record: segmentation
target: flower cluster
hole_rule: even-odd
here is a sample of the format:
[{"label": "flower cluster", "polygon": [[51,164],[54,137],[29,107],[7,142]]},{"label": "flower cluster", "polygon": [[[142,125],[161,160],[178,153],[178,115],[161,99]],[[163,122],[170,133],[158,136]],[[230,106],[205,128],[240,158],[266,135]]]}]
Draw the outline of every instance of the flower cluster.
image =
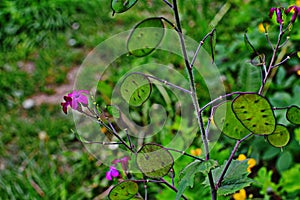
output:
[{"label": "flower cluster", "polygon": [[284,7],[276,7],[278,8],[273,7],[271,8],[269,13],[269,17],[272,18],[274,14],[275,11],[276,15],[276,19],[277,23],[282,24],[283,24],[283,19],[282,14],[284,10],[284,12],[287,16],[289,13],[293,13],[292,17],[290,21],[290,23],[294,23],[298,15],[299,18],[300,16],[300,7],[299,7],[295,5],[293,5],[294,6],[291,6],[287,9],[282,8]]},{"label": "flower cluster", "polygon": [[61,105],[64,113],[67,114],[67,109],[69,105],[72,109],[77,110],[81,108],[81,104],[83,106],[87,106],[88,104],[88,100],[87,96],[84,96],[89,94],[89,91],[85,90],[80,90],[78,91],[74,90],[66,96],[64,96],[64,98],[65,102],[62,102]]}]

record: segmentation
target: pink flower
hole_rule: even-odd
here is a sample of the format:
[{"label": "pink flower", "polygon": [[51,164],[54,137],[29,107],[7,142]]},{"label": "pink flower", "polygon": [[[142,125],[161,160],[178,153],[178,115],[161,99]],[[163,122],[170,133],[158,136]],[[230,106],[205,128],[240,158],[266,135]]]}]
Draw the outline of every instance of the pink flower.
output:
[{"label": "pink flower", "polygon": [[128,168],[128,162],[130,159],[130,157],[128,156],[126,156],[120,159],[116,159],[112,161],[112,165],[113,164],[121,163],[123,169],[125,172]]},{"label": "pink flower", "polygon": [[112,181],[113,177],[118,177],[120,173],[119,172],[114,166],[110,166],[110,170],[107,172],[106,173],[106,179],[110,181],[111,179]]},{"label": "pink flower", "polygon": [[89,94],[89,91],[85,90],[81,90],[77,91],[75,90],[68,94],[68,96],[64,96],[64,98],[65,102],[62,102],[61,105],[63,110],[66,115],[67,113],[67,109],[69,105],[72,109],[77,110],[80,105],[87,106],[88,104],[88,100],[87,96],[84,96]]}]

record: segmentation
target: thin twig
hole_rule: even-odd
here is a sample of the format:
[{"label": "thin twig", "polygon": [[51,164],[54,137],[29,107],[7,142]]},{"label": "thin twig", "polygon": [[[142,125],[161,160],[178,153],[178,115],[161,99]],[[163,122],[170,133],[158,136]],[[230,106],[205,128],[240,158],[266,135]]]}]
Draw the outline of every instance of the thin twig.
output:
[{"label": "thin twig", "polygon": [[190,67],[193,67],[197,57],[201,48],[205,41],[208,37],[213,35],[216,30],[217,29],[213,28],[212,31],[207,34],[206,35],[199,43],[199,44],[193,57],[190,65],[192,66]]},{"label": "thin twig", "polygon": [[188,90],[176,85],[169,82],[165,80],[163,80],[151,75],[140,73],[142,72],[135,72],[136,74],[140,74],[149,78],[152,79],[156,80],[168,86],[172,87],[181,91],[187,93],[191,94],[191,91]]},{"label": "thin twig", "polygon": [[173,9],[173,5],[168,1],[167,0],[163,0],[163,2],[167,4],[171,9]]},{"label": "thin twig", "polygon": [[[176,188],[162,178],[160,180],[171,189],[177,193],[178,192],[177,188]],[[181,197],[186,200],[188,200],[187,197],[186,198],[183,194]]]},{"label": "thin twig", "polygon": [[231,153],[231,154],[220,176],[218,181],[217,182],[216,186],[216,190],[221,186],[221,182],[222,182],[225,175],[230,165],[237,150],[240,144],[241,143],[248,138],[254,134],[252,133],[249,134],[243,138],[237,141],[233,150]]},{"label": "thin twig", "polygon": [[203,162],[204,161],[206,161],[204,159],[194,156],[185,152],[186,151],[181,151],[176,149],[170,148],[163,148],[170,151],[178,152],[176,153],[181,153],[181,154],[192,158]]}]

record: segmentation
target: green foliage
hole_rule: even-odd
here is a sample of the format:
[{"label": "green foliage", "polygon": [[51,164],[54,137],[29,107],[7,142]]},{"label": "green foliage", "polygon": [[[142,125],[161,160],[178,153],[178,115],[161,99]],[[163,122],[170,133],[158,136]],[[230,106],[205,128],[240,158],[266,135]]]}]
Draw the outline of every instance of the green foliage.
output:
[{"label": "green foliage", "polygon": [[252,65],[248,63],[244,63],[246,64],[240,68],[238,73],[238,77],[237,84],[239,87],[239,91],[250,92],[254,92],[258,91],[261,83],[261,76],[260,67],[257,67]]},{"label": "green foliage", "polygon": [[121,13],[126,11],[132,7],[138,0],[111,0],[111,7],[114,13]]},{"label": "green foliage", "polygon": [[282,190],[280,191],[290,194],[294,193],[294,195],[295,195],[299,194],[300,190],[299,179],[300,181],[300,172],[299,174],[300,168],[300,164],[296,164],[291,168],[290,169],[283,172],[282,174],[282,178],[280,179],[279,186],[282,186]]},{"label": "green foliage", "polygon": [[181,171],[180,175],[180,179],[178,185],[178,191],[176,195],[176,200],[180,199],[180,198],[187,187],[193,187],[194,185],[194,180],[195,176],[197,173],[201,173],[205,175],[207,175],[209,171],[213,169],[218,166],[218,165],[217,161],[213,160],[203,161],[198,161],[196,160],[188,165]]},{"label": "green foliage", "polygon": [[134,199],[136,198],[132,198],[138,193],[138,184],[132,181],[124,181],[120,183],[112,188],[108,196],[109,199],[112,200],[125,200]]},{"label": "green foliage", "polygon": [[267,171],[266,167],[261,167],[258,172],[256,177],[254,179],[255,183],[254,181],[253,185],[258,187],[262,189],[260,189],[260,194],[266,196],[264,197],[268,196],[270,190],[274,191],[276,194],[279,186],[272,182],[272,176],[273,172],[272,170],[268,171]]},{"label": "green foliage", "polygon": [[[252,179],[248,178],[249,172],[247,171],[248,165],[248,158],[247,160],[240,161],[236,160],[233,160],[229,167],[219,188],[218,189],[218,195],[226,195],[231,194],[250,185],[253,181]],[[227,161],[226,161],[219,167],[218,167],[212,171],[214,181],[217,183],[223,171]],[[203,184],[207,187],[209,186],[209,182],[207,177],[204,183],[203,181]]]}]

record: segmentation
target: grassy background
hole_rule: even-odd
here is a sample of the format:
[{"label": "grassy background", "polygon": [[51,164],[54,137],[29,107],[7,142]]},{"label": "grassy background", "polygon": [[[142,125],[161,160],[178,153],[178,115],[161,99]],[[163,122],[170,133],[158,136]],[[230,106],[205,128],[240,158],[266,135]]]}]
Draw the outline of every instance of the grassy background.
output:
[{"label": "grassy background", "polygon": [[[113,17],[109,1],[100,0],[96,1],[73,0],[45,1],[1,0],[0,5],[0,126],[0,199],[91,199],[96,197],[106,190],[110,184],[105,179],[106,167],[97,162],[74,137],[70,130],[75,128],[71,118],[61,113],[60,100],[55,104],[43,104],[26,110],[21,104],[27,99],[37,94],[55,95],[55,88],[68,83],[66,75],[73,68],[80,65],[86,56],[95,46],[111,36],[122,31],[131,29],[135,24],[147,17],[164,15],[168,19],[173,20],[171,13],[165,5],[159,0],[139,1],[130,11]],[[258,31],[258,24],[268,18],[269,8],[273,6],[288,6],[295,1],[253,1],[249,0],[209,1],[181,0],[179,5],[184,33],[198,41],[211,29],[209,25],[216,15],[225,4],[229,6],[229,10],[221,17],[216,25],[217,31],[217,47],[216,64],[224,75],[225,83],[228,91],[241,90],[245,74],[243,68],[245,61],[249,59],[251,55],[244,45],[243,36],[244,31],[248,29],[249,37],[258,50],[268,54],[271,50],[266,48],[265,36]],[[293,140],[283,153],[276,149],[268,146],[261,140],[254,141],[244,144],[239,152],[255,158],[259,162],[252,176],[260,177],[256,173],[264,167],[274,173],[269,182],[279,183],[283,177],[283,173],[295,168],[299,162],[299,141],[300,130],[290,126]],[[299,59],[291,59],[279,72],[270,88],[268,95],[273,103],[280,107],[293,103],[299,105],[299,76],[297,72],[299,68]],[[299,193],[299,188],[291,191],[279,189],[275,191],[275,186],[265,188],[258,184],[254,188],[249,190],[256,197],[272,197],[280,195],[292,198]],[[220,162],[228,157],[233,142],[225,138],[215,147],[212,157],[217,157]],[[299,19],[292,32],[291,42],[288,46],[288,53],[299,48],[300,34]],[[151,185],[150,194],[158,199],[172,198],[172,192],[156,185]],[[202,186],[199,184],[186,193],[195,200],[195,192]],[[187,161],[182,160],[176,167],[180,169]],[[180,65],[182,61],[172,60]],[[290,187],[296,187],[295,181]],[[196,142],[191,148],[197,147]],[[147,62],[146,58],[140,62]],[[207,192],[203,192],[204,198]],[[272,188],[271,192],[266,190]]]}]

